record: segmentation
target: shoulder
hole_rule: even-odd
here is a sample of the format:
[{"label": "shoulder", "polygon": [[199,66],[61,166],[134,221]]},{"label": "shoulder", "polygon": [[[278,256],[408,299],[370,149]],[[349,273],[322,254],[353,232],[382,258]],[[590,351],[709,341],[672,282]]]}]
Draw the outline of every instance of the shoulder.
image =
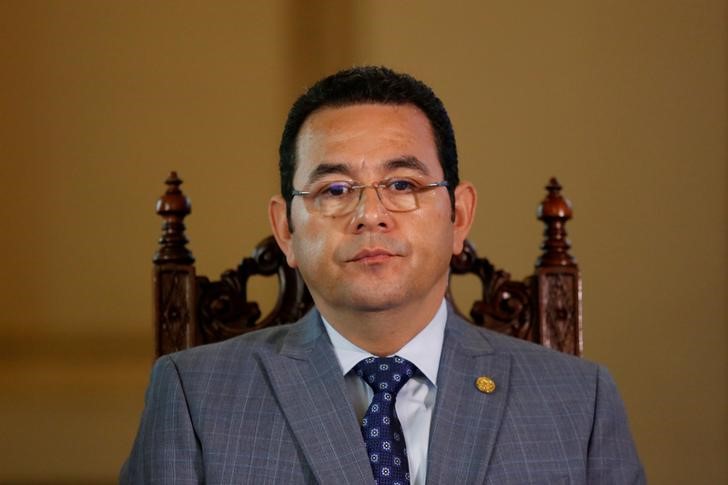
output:
[{"label": "shoulder", "polygon": [[[603,483],[644,483],[644,476],[629,428],[624,406],[616,386],[608,371],[599,364],[475,326],[451,315],[448,321],[446,340],[450,339],[448,353],[469,356],[473,358],[450,359],[460,365],[459,369],[450,370],[450,377],[469,374],[471,384],[474,374],[494,376],[503,404],[504,413],[499,432],[503,450],[511,443],[518,443],[520,451],[526,450],[522,443],[533,443],[533,460],[543,460],[552,451],[546,448],[556,443],[560,448],[554,448],[555,460],[566,459],[575,467],[583,466],[585,470],[585,481]],[[476,394],[471,392],[471,402],[478,402]],[[586,461],[580,465],[578,457],[583,457]],[[474,370],[462,369],[472,364]]]},{"label": "shoulder", "polygon": [[281,325],[254,331],[216,343],[202,345],[167,355],[160,358],[157,365],[173,365],[181,374],[190,373],[198,374],[215,373],[229,373],[232,368],[239,372],[257,367],[257,362],[262,355],[279,353],[285,345],[295,345],[316,338],[321,332],[318,314],[313,310],[299,321],[291,324]]},{"label": "shoulder", "polygon": [[551,409],[558,413],[581,413],[589,423],[598,409],[604,414],[613,414],[616,421],[625,422],[622,402],[616,385],[608,370],[601,365],[582,358],[556,351],[543,346],[497,333],[491,330],[476,326],[457,318],[448,319],[448,331],[451,335],[451,345],[457,346],[453,351],[483,357],[491,369],[504,369],[504,383],[509,390],[510,400],[524,409]]},{"label": "shoulder", "polygon": [[476,326],[456,316],[451,316],[448,320],[447,330],[453,341],[467,351],[476,354],[492,354],[501,360],[506,359],[510,361],[512,378],[526,380],[532,384],[547,383],[567,383],[572,386],[577,383],[581,386],[586,385],[590,387],[595,386],[600,378],[605,378],[612,382],[606,369],[598,364],[585,359],[553,350],[537,344],[501,334],[485,328]]}]

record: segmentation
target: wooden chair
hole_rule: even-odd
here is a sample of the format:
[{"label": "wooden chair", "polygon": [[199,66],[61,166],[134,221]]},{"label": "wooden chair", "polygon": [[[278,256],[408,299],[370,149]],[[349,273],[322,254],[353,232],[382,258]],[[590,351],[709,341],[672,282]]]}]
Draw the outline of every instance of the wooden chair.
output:
[{"label": "wooden chair", "polygon": [[[261,328],[289,323],[298,320],[313,306],[313,301],[299,273],[287,266],[285,259],[272,236],[265,238],[256,246],[251,257],[244,258],[237,268],[225,271],[218,281],[196,275],[193,255],[187,248],[184,220],[191,210],[189,199],[180,190],[181,181],[173,171],[166,181],[167,191],[157,202],[156,211],[163,219],[159,250],[154,256],[155,352],[157,356],[202,344],[216,342]],[[566,237],[565,223],[572,217],[571,205],[561,194],[561,186],[553,177],[546,188],[548,194],[538,208],[538,218],[546,225],[541,255],[536,261],[534,273],[521,281],[514,281],[507,272],[496,268],[485,258],[478,257],[473,246],[467,241],[464,251],[451,260],[451,275],[475,274],[482,285],[481,299],[472,304],[469,318],[473,323],[509,335],[538,343],[563,352],[578,355],[582,354],[582,294],[580,273],[574,258],[569,254],[570,244]],[[270,314],[262,317],[258,304],[247,298],[247,282],[251,276],[277,276],[279,285],[278,299]],[[447,297],[453,303],[455,310],[462,315],[448,291]]]}]

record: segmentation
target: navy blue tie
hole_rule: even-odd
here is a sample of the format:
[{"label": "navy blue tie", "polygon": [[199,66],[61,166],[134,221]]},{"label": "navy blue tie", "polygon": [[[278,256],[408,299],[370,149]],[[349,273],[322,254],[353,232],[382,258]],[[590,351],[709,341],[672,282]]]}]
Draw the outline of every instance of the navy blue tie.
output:
[{"label": "navy blue tie", "polygon": [[371,357],[361,361],[353,368],[356,374],[365,380],[373,390],[374,394],[372,401],[362,421],[361,427],[376,485],[406,485],[410,483],[410,479],[405,440],[400,422],[396,414],[395,405],[397,394],[402,387],[416,371],[416,366],[402,357],[395,356],[384,358]]}]

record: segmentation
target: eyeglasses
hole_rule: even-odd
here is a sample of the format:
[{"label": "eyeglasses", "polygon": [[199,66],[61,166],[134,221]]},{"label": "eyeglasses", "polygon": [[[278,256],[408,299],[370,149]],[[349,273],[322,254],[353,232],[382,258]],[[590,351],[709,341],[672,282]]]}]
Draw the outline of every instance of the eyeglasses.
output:
[{"label": "eyeglasses", "polygon": [[393,178],[370,184],[359,184],[347,181],[327,181],[314,186],[308,191],[292,190],[292,196],[300,196],[312,202],[315,211],[325,216],[338,216],[345,215],[353,211],[361,200],[364,189],[372,187],[385,209],[395,212],[408,212],[419,208],[418,194],[437,187],[447,187],[449,182],[445,181],[423,184],[411,179]]}]

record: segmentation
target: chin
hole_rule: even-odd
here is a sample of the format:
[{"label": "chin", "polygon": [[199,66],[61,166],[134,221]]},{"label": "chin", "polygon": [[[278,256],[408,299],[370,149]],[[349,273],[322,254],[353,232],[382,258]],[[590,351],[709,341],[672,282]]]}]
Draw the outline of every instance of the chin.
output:
[{"label": "chin", "polygon": [[389,310],[396,308],[411,302],[412,296],[409,292],[398,286],[390,287],[384,282],[378,282],[380,284],[361,289],[350,288],[346,295],[341,299],[347,307],[358,311],[371,312],[377,312]]},{"label": "chin", "polygon": [[392,298],[392,299],[379,298],[377,299],[354,298],[345,304],[347,308],[359,312],[368,312],[373,313],[387,311],[396,308],[402,304],[401,300]]}]

